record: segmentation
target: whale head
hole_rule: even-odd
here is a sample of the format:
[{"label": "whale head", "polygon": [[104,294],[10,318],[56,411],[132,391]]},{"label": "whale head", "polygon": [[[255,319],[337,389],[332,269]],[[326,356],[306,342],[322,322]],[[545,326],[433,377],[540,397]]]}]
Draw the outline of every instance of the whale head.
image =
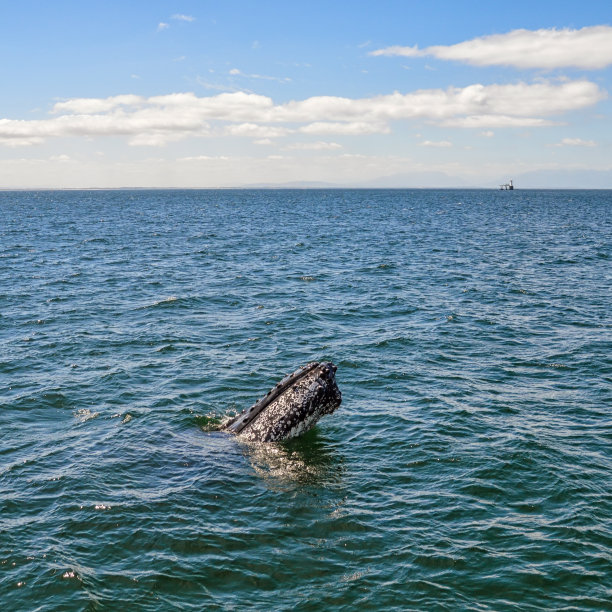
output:
[{"label": "whale head", "polygon": [[228,423],[224,429],[248,441],[271,442],[286,440],[296,437],[312,428],[322,416],[333,413],[341,404],[341,393],[334,378],[337,368],[332,362],[311,362],[285,377],[263,398]]}]

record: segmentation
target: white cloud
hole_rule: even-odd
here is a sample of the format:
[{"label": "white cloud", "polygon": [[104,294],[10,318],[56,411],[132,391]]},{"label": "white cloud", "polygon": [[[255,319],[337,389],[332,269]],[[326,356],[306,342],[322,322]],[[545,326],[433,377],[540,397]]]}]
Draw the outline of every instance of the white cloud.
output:
[{"label": "white cloud", "polygon": [[559,83],[544,82],[533,84],[520,83],[508,85],[472,85],[462,88],[450,87],[446,89],[419,90],[408,94],[395,93],[371,98],[355,99],[319,96],[275,107],[275,113],[278,119],[287,121],[304,119],[335,121],[355,121],[371,123],[401,119],[426,118],[437,122],[465,116],[493,116],[504,115],[524,118],[532,116],[557,114],[589,106],[605,98],[606,94],[594,83],[584,80]]},{"label": "white cloud", "polygon": [[473,116],[451,118],[444,121],[440,124],[447,127],[468,128],[483,128],[487,127],[492,128],[527,127],[541,127],[557,125],[560,123],[544,119],[528,117],[516,117],[504,115],[475,115]]},{"label": "white cloud", "polygon": [[[237,87],[230,86],[226,83],[215,83],[211,82],[200,76],[196,77],[196,81],[199,85],[208,90],[226,92],[234,92],[245,91]],[[215,72],[213,70],[209,70],[210,74]]]},{"label": "white cloud", "polygon": [[329,135],[333,134],[342,135],[362,135],[378,133],[389,133],[390,129],[388,125],[384,123],[354,122],[314,122],[299,129],[300,132],[307,134]]},{"label": "white cloud", "polygon": [[168,23],[164,22],[160,22],[157,27],[157,31],[162,31],[170,27],[170,26]]},{"label": "white cloud", "polygon": [[333,142],[318,141],[316,142],[297,142],[286,146],[285,149],[290,150],[334,150],[341,149],[343,145]]},{"label": "white cloud", "polygon": [[254,74],[247,74],[236,68],[232,68],[228,73],[232,76],[239,76],[251,79],[256,79],[274,81],[278,82],[285,83],[291,82],[291,78],[287,77],[278,77],[266,75]]},{"label": "white cloud", "polygon": [[509,85],[472,85],[462,88],[420,90],[404,94],[398,93],[357,99],[328,96],[319,96],[277,105],[270,97],[251,93],[238,92],[199,97],[192,93],[176,93],[146,98],[130,94],[102,98],[77,98],[56,103],[51,118],[34,120],[0,119],[0,143],[15,146],[36,144],[47,138],[72,137],[128,136],[130,144],[155,146],[185,138],[219,134],[217,123],[221,122],[226,134],[259,138],[279,137],[296,130],[306,134],[334,134],[357,135],[389,132],[392,121],[417,119],[444,126],[480,128],[528,126],[534,127],[552,124],[548,117],[592,106],[607,96],[595,83],[585,80],[561,82],[520,83]]},{"label": "white cloud", "polygon": [[187,162],[216,161],[226,161],[230,159],[229,157],[225,156],[214,156],[201,155],[197,156],[191,156],[179,158],[176,160],[179,162]]},{"label": "white cloud", "polygon": [[0,145],[2,145],[11,148],[24,147],[36,145],[44,143],[44,138],[35,136],[29,136],[21,137],[17,135],[13,136],[9,134],[10,135],[0,135]]},{"label": "white cloud", "polygon": [[184,136],[179,132],[174,133],[162,130],[157,131],[152,131],[139,134],[135,134],[128,139],[128,144],[131,146],[154,147],[162,147],[170,142],[182,140]]},{"label": "white cloud", "polygon": [[414,47],[407,46],[394,45],[370,52],[369,55],[374,56],[393,56],[414,57],[418,57],[427,55],[426,50],[420,50],[416,44]]},{"label": "white cloud", "polygon": [[420,143],[421,146],[423,146],[441,148],[447,148],[452,147],[452,143],[449,141],[434,141],[426,140]]},{"label": "white cloud", "polygon": [[482,131],[480,135],[487,138],[491,138],[494,136],[494,132],[491,130]]},{"label": "white cloud", "polygon": [[559,147],[572,146],[593,147],[598,146],[596,142],[592,140],[585,140],[578,138],[562,138],[561,142],[557,143],[553,146]]},{"label": "white cloud", "polygon": [[375,56],[398,56],[409,57],[432,56],[438,59],[460,61],[479,66],[504,65],[520,68],[537,68],[552,69],[566,67],[585,69],[601,69],[612,64],[612,26],[598,25],[575,30],[567,29],[514,30],[505,34],[496,34],[477,38],[452,45],[441,45],[431,46],[421,50],[416,46],[411,47],[393,46],[370,52]]},{"label": "white cloud", "polygon": [[181,14],[172,14],[171,19],[180,21],[191,22],[195,21],[195,17],[189,15]]},{"label": "white cloud", "polygon": [[227,126],[226,133],[233,136],[241,136],[253,138],[276,138],[285,136],[293,131],[286,128],[266,125],[260,125],[253,123],[241,123]]},{"label": "white cloud", "polygon": [[102,99],[90,98],[78,98],[56,103],[51,112],[54,114],[64,113],[79,114],[89,114],[104,113],[123,106],[132,107],[142,106],[146,99],[140,96],[134,95],[119,95]]}]

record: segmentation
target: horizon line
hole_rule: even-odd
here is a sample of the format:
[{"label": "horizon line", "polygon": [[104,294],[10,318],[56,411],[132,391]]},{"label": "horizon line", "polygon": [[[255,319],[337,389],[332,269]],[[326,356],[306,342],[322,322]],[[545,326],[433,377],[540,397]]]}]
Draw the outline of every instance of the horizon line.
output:
[{"label": "horizon line", "polygon": [[503,190],[498,187],[466,186],[457,186],[435,187],[431,186],[391,187],[374,187],[361,186],[357,187],[345,186],[314,186],[268,185],[270,186],[202,187],[146,187],[142,186],[100,187],[0,187],[0,192],[27,191],[254,191],[277,190],[306,190],[318,191],[341,190],[381,191],[404,190],[436,190],[471,191],[476,190],[485,191],[611,191],[612,187],[548,187],[544,186],[519,188],[516,187],[512,190]]}]

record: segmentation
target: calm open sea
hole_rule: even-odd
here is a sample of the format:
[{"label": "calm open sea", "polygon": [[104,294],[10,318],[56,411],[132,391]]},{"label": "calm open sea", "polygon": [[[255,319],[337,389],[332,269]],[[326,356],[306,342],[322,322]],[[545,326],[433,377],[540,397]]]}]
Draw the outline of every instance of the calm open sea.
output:
[{"label": "calm open sea", "polygon": [[[612,610],[612,191],[326,190],[231,191],[61,191],[0,193],[0,607],[1,611],[96,610]],[[250,406],[285,374],[312,359],[334,360],[344,404],[307,435],[288,444],[249,446],[213,429],[222,418]]]}]

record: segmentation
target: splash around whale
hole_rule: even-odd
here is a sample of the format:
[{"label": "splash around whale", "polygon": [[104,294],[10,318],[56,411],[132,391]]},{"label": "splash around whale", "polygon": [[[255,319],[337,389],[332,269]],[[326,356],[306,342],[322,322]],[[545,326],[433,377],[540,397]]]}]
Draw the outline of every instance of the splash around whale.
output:
[{"label": "splash around whale", "polygon": [[322,416],[333,413],[340,405],[342,397],[335,378],[337,366],[330,362],[311,362],[283,378],[269,393],[251,407],[234,418],[221,429],[234,434],[245,440],[257,442],[274,442],[286,440],[299,436],[313,427]]}]

